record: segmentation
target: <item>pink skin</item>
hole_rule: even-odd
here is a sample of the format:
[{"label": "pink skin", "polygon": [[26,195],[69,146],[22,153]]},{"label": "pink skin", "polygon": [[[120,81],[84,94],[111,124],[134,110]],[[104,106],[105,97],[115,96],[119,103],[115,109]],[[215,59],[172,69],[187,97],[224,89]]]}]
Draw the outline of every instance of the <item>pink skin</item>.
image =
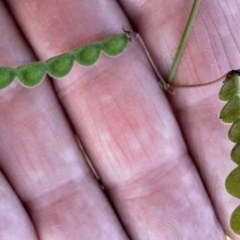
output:
[{"label": "pink skin", "polygon": [[[199,88],[183,88],[175,90],[175,94],[168,97],[159,89],[155,75],[140,45],[134,40],[123,55],[117,58],[110,58],[103,55],[96,65],[87,69],[76,64],[68,76],[60,80],[45,79],[38,87],[28,90],[15,82],[7,89],[0,92],[0,164],[2,173],[0,177],[1,200],[0,217],[0,239],[56,239],[60,240],[73,239],[170,239],[225,239],[225,233],[238,240],[227,227],[230,214],[239,202],[225,192],[224,185],[225,178],[235,166],[228,157],[233,145],[226,140],[226,133],[229,127],[219,123],[218,114],[223,104],[216,99],[221,83]],[[131,29],[130,22],[144,39],[161,74],[166,77],[169,70],[193,1],[118,0],[64,1],[28,0],[20,1],[8,0],[9,13],[0,1],[0,66],[16,66],[34,61],[34,52],[39,59],[43,60],[119,33],[124,29]],[[202,0],[191,34],[175,79],[176,84],[197,84],[216,79],[230,70],[240,67],[239,7],[236,0],[221,1],[215,0]],[[78,135],[105,187],[103,191],[81,155],[74,133]],[[23,38],[12,17],[14,17],[25,38]]]}]

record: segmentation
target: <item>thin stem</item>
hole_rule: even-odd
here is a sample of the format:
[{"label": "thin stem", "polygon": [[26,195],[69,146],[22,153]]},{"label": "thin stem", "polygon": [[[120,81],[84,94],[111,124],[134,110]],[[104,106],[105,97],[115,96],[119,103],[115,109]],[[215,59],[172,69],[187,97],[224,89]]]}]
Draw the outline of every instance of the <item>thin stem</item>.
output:
[{"label": "thin stem", "polygon": [[162,89],[167,90],[169,89],[169,85],[164,79],[159,72],[150,54],[144,41],[140,35],[140,34],[135,32],[131,30],[128,31],[124,30],[123,30],[126,34],[127,37],[130,38],[130,42],[132,38],[134,38],[138,40],[146,55],[154,71],[157,76],[159,84]]},{"label": "thin stem", "polygon": [[137,33],[132,30],[127,30],[129,31],[123,30],[126,34],[126,35],[132,42],[132,39],[136,39],[138,40],[146,55],[154,71],[158,78],[158,82],[160,87],[164,90],[170,93],[174,93],[173,90],[175,88],[185,88],[202,87],[204,86],[213,84],[221,80],[227,76],[227,75],[233,73],[231,72],[236,72],[239,76],[240,74],[240,69],[238,70],[233,70],[225,74],[219,78],[209,82],[198,84],[192,84],[188,85],[186,84],[180,85],[176,84],[171,84],[171,85],[166,82],[159,72],[147,48],[147,47],[139,33]]},{"label": "thin stem", "polygon": [[190,88],[197,87],[201,87],[213,84],[217,82],[222,80],[224,77],[225,79],[228,73],[227,73],[225,74],[219,78],[211,81],[209,82],[198,84],[193,84],[189,85],[185,84],[181,85],[176,84],[176,85],[174,84],[170,85],[170,88]]},{"label": "thin stem", "polygon": [[200,2],[200,0],[194,0],[194,4],[193,4],[189,18],[182,37],[176,54],[168,77],[168,81],[169,85],[173,80],[175,76],[176,71],[178,67],[182,54],[191,29],[193,24],[194,19],[196,15]]},{"label": "thin stem", "polygon": [[164,88],[167,88],[167,84],[168,85],[164,79],[159,72],[149,52],[141,36],[138,33],[137,38],[138,39],[146,54],[149,60],[151,65],[155,72],[159,80]]}]

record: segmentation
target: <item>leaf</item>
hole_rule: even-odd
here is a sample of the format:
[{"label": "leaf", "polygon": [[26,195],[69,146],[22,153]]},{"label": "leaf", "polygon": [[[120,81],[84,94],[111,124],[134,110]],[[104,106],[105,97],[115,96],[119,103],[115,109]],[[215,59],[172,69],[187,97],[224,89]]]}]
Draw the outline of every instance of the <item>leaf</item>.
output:
[{"label": "leaf", "polygon": [[240,206],[238,206],[233,212],[230,219],[230,227],[233,231],[235,234],[240,235]]},{"label": "leaf", "polygon": [[240,143],[239,143],[235,145],[231,152],[231,158],[233,162],[239,165],[240,163]]},{"label": "leaf", "polygon": [[16,70],[12,68],[6,67],[0,67],[0,89],[3,89],[9,86],[14,80],[16,76]]},{"label": "leaf", "polygon": [[73,54],[71,52],[62,55],[51,58],[50,59],[46,61],[46,68],[49,75],[56,78],[60,78],[66,76],[71,70],[73,66],[74,60]]},{"label": "leaf", "polygon": [[97,42],[83,47],[81,47],[77,49],[73,52],[76,60],[78,63],[84,66],[90,66],[97,62],[98,58],[99,59],[102,48],[102,44],[101,42]]},{"label": "leaf", "polygon": [[218,96],[219,100],[223,101],[227,101],[235,95],[239,94],[239,88],[238,73],[234,71],[231,71],[227,76],[221,89]]},{"label": "leaf", "polygon": [[127,34],[120,34],[120,35],[109,38],[103,41],[103,52],[108,55],[111,56],[117,56],[121,54],[126,48],[129,42],[129,38],[125,35]]},{"label": "leaf", "polygon": [[228,132],[228,138],[231,142],[236,143],[240,142],[240,120],[238,117],[238,119],[234,121]]},{"label": "leaf", "polygon": [[235,121],[240,115],[240,97],[237,95],[235,95],[225,104],[220,113],[220,115],[219,117],[222,122],[227,123],[231,123]]},{"label": "leaf", "polygon": [[43,79],[45,76],[46,71],[45,68],[45,63],[41,62],[36,62],[38,63],[34,63],[26,65],[21,66],[17,68],[17,76],[19,80],[19,82],[25,86],[30,88],[35,86],[39,84]]},{"label": "leaf", "polygon": [[225,184],[226,189],[228,193],[237,198],[240,199],[240,166],[238,166],[230,173],[226,179]]}]

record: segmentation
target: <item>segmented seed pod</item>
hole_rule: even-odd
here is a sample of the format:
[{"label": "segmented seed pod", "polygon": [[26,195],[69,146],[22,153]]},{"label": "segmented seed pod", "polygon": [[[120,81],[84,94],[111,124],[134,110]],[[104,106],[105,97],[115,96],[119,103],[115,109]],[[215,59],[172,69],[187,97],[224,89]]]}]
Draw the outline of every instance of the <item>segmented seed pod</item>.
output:
[{"label": "segmented seed pod", "polygon": [[91,66],[97,62],[100,56],[102,51],[106,54],[110,56],[117,56],[121,54],[126,48],[130,40],[125,33],[112,37],[106,39],[101,42],[96,42],[79,48],[73,51],[51,58],[44,62],[37,62],[30,64],[17,67],[19,68],[0,67],[0,89],[3,89],[10,85],[14,80],[17,76],[19,82],[24,86],[30,88],[37,86],[45,77],[46,73],[55,78],[60,78],[66,76],[71,70],[73,66],[75,59],[81,66]]}]

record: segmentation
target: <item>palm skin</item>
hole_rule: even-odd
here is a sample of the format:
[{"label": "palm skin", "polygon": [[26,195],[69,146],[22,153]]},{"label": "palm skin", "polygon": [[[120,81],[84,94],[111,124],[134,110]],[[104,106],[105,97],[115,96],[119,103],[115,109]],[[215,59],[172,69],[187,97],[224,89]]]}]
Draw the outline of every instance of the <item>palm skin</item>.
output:
[{"label": "palm skin", "polygon": [[[219,123],[218,114],[223,104],[216,99],[221,83],[201,88],[176,89],[173,96],[166,95],[158,87],[155,76],[140,45],[133,41],[122,56],[112,59],[103,55],[96,65],[90,68],[76,66],[65,79],[51,81],[47,78],[35,89],[25,89],[16,82],[7,89],[0,92],[1,105],[0,126],[1,206],[0,214],[5,221],[1,221],[0,230],[1,239],[174,239],[225,239],[225,233],[238,240],[228,228],[228,220],[232,211],[239,203],[224,190],[224,179],[235,166],[228,158],[232,145],[225,138],[228,127]],[[4,4],[0,2],[1,38],[0,51],[1,57],[0,64],[4,66],[18,66],[35,60],[34,53],[42,61],[80,46],[120,33],[122,29],[131,29],[131,24],[144,39],[161,73],[167,76],[192,4],[188,1],[176,1],[132,0],[110,1],[106,0],[78,1],[57,1],[29,0],[23,1],[5,0],[11,14],[6,9]],[[229,71],[240,66],[239,10],[237,0],[223,1],[210,1],[202,0],[196,20],[175,79],[176,83],[195,84],[215,79]],[[78,135],[97,171],[105,188],[104,192],[87,165],[79,149],[74,133]]]}]

